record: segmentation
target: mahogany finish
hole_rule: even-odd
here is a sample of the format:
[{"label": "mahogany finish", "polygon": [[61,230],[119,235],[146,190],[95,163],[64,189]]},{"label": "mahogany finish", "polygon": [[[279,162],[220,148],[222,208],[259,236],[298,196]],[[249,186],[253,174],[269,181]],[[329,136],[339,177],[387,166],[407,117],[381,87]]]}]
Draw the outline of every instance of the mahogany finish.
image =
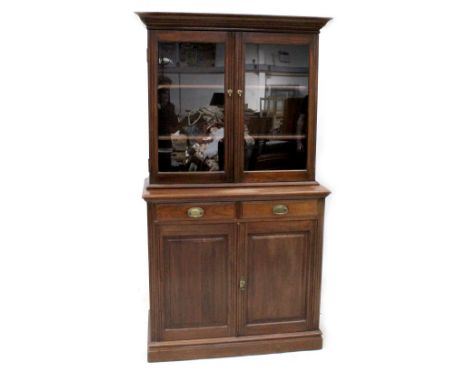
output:
[{"label": "mahogany finish", "polygon": [[[318,349],[322,348],[322,335],[319,327],[323,224],[325,199],[330,192],[315,180],[315,161],[319,30],[331,19],[308,17],[160,13],[137,13],[148,29],[149,136],[149,177],[144,186],[143,197],[147,203],[150,306],[149,314],[148,361],[153,362]],[[185,129],[186,108],[179,104],[177,132],[162,133],[162,123],[170,118],[171,107],[164,103],[164,97],[178,97],[177,102],[196,102],[192,94],[201,94],[212,88],[224,97],[221,109],[223,134],[214,159],[219,161],[219,169],[209,171],[197,162],[185,167],[184,156],[193,155],[194,147],[177,152],[174,141]],[[307,118],[301,132],[297,115],[286,122],[287,114],[251,111],[252,95],[263,91],[258,102],[288,98],[290,103],[303,99],[301,111]],[[255,85],[250,78],[260,73],[294,80],[297,87],[284,88]],[[247,44],[256,44],[267,53],[269,45],[276,56],[270,64],[245,60],[250,53]],[[282,160],[292,161],[295,154],[304,156],[304,167],[281,166]],[[267,167],[253,170],[246,163],[253,157]],[[203,136],[194,135],[190,138],[202,146],[212,140],[202,140]],[[272,130],[262,135],[255,129],[270,126]],[[294,148],[301,138],[305,146],[304,152]],[[300,60],[295,58],[299,45],[305,52]],[[278,46],[291,48],[288,54],[277,52]],[[220,77],[224,79],[216,84],[207,82]],[[281,134],[286,125],[292,132]],[[216,46],[216,56],[211,56],[211,49]],[[296,89],[305,89],[300,98]]]}]

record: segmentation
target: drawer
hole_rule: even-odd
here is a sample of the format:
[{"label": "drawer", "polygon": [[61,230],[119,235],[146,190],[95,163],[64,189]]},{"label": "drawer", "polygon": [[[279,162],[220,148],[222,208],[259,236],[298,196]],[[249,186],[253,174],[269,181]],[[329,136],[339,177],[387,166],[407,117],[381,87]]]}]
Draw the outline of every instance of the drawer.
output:
[{"label": "drawer", "polygon": [[156,206],[156,216],[159,221],[190,220],[196,221],[201,220],[232,219],[236,217],[236,211],[234,203],[185,203],[181,204],[161,204]]},{"label": "drawer", "polygon": [[281,201],[267,201],[245,202],[241,203],[241,218],[266,218],[271,217],[275,218],[296,217],[310,217],[318,214],[318,200],[285,200]]}]

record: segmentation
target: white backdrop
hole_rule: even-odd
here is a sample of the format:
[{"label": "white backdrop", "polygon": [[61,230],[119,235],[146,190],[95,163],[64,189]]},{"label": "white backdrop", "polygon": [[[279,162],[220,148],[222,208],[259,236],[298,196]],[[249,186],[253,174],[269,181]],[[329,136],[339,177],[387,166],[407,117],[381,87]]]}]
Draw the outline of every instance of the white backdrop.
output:
[{"label": "white backdrop", "polygon": [[[170,380],[217,381],[284,380],[345,381],[467,381],[468,304],[467,173],[468,155],[468,63],[466,10],[462,1],[290,1],[238,0],[230,2],[196,1],[20,1],[3,1],[0,6],[0,381],[158,381]],[[145,205],[140,196],[147,162],[146,29],[133,12],[150,10],[330,16],[335,18],[321,32],[317,172],[317,179],[333,191],[327,203],[324,257],[322,327],[326,338],[322,351],[157,364],[146,364],[147,284]]]}]

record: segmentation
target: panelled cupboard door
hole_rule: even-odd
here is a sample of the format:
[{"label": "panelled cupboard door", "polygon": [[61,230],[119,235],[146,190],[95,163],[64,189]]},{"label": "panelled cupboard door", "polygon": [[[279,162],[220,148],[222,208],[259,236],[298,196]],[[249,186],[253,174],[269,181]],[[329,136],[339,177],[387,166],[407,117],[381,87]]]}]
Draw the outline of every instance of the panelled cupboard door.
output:
[{"label": "panelled cupboard door", "polygon": [[229,224],[184,224],[179,225],[160,225],[159,230],[159,267],[161,283],[160,298],[160,333],[158,337],[162,340],[173,340],[231,336],[235,334],[235,282],[234,245],[235,225]]},{"label": "panelled cupboard door", "polygon": [[241,243],[239,271],[239,335],[252,335],[294,332],[317,329],[313,327],[315,322],[314,311],[315,306],[313,289],[315,284],[312,279],[317,279],[320,274],[318,254],[316,247],[316,241],[317,221],[313,220],[304,221],[244,223],[241,227]]},{"label": "panelled cupboard door", "polygon": [[232,181],[233,93],[233,46],[234,40],[229,32],[217,31],[149,31],[150,117],[150,166],[151,180],[158,182],[206,183]]}]

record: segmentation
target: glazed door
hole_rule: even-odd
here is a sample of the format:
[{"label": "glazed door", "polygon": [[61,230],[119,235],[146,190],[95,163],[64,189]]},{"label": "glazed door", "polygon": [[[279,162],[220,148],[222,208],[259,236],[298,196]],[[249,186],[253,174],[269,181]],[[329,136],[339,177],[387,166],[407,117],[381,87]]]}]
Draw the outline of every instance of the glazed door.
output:
[{"label": "glazed door", "polygon": [[[318,310],[316,310],[318,294],[313,285],[318,286],[317,280],[320,274],[316,244],[316,221],[298,221],[276,222],[255,222],[243,224],[241,228],[241,241],[239,269],[239,334],[244,335],[251,335],[268,334],[303,331],[313,329],[318,323]],[[314,284],[312,278],[316,279]]]},{"label": "glazed door", "polygon": [[149,67],[150,85],[150,146],[151,154],[150,173],[152,182],[199,183],[232,181],[233,98],[232,94],[233,72],[233,35],[227,32],[177,31],[150,31]]},{"label": "glazed door", "polygon": [[228,224],[192,224],[162,225],[159,229],[159,252],[158,256],[159,274],[161,281],[159,318],[160,328],[158,336],[159,340],[169,340],[190,339],[231,336],[235,334],[235,296],[234,225]]},{"label": "glazed door", "polygon": [[318,35],[258,33],[239,33],[237,37],[238,55],[237,97],[239,101],[238,109],[236,114],[238,119],[236,147],[240,147],[236,164],[236,176],[239,181],[249,182],[274,181],[297,181],[314,180],[316,105]]}]

